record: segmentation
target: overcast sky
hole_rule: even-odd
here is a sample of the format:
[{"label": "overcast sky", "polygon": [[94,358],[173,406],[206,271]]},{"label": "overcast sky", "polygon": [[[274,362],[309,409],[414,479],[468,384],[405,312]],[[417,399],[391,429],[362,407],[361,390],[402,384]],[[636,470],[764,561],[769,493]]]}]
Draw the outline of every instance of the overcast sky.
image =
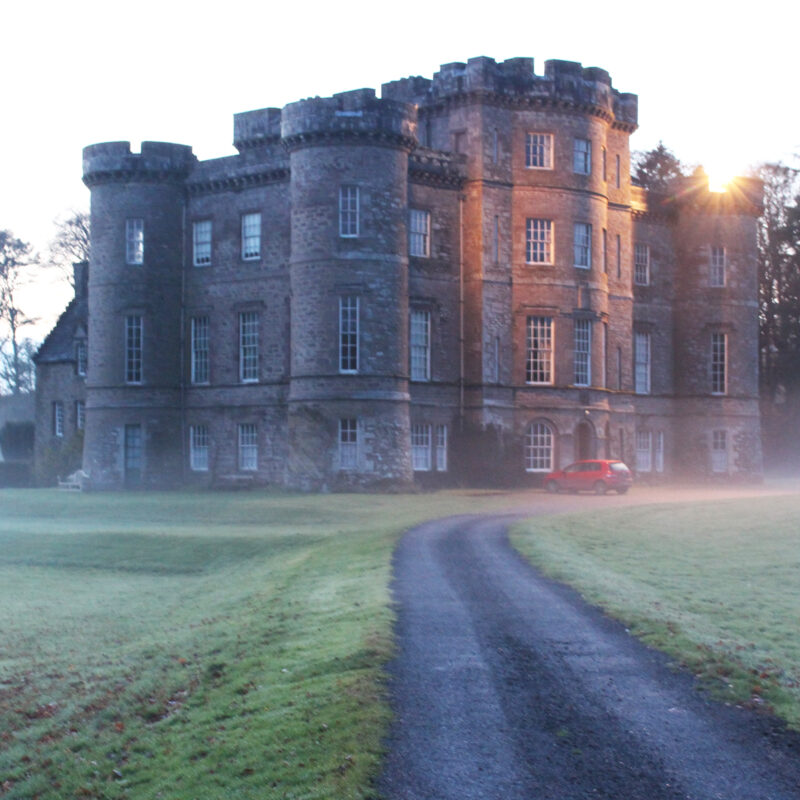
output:
[{"label": "overcast sky", "polygon": [[[70,209],[88,209],[88,192],[81,183],[81,150],[87,143],[129,139],[136,150],[143,139],[191,144],[200,159],[231,154],[233,113],[361,87],[380,89],[381,83],[411,75],[431,77],[441,64],[483,55],[499,60],[519,56],[533,57],[536,74],[543,74],[545,61],[554,57],[608,69],[615,89],[639,94],[639,129],[631,139],[632,149],[649,149],[662,139],[683,161],[704,164],[708,170],[741,173],[754,163],[771,160],[791,162],[800,149],[800,105],[796,92],[799,7],[770,0],[745,4],[676,0],[672,3],[620,2],[519,3],[495,0],[480,6],[430,0],[424,3],[335,2],[202,4],[167,0],[47,2],[8,0],[3,11],[4,33],[0,56],[4,108],[0,156],[0,225],[43,251],[52,235],[52,220]],[[43,281],[30,301],[44,321],[36,333],[40,339],[68,298],[62,287]]]}]

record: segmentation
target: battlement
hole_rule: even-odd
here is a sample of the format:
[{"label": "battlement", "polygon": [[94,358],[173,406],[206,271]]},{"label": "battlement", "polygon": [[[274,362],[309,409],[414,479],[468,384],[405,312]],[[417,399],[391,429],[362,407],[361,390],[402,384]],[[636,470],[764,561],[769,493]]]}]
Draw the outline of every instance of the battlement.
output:
[{"label": "battlement", "polygon": [[289,104],[283,110],[281,125],[281,134],[286,145],[292,148],[308,145],[324,139],[355,140],[371,140],[412,148],[416,140],[416,110],[413,105],[391,99],[378,99],[373,89],[358,89],[324,98],[316,97]]},{"label": "battlement", "polygon": [[245,149],[273,143],[281,138],[281,110],[277,108],[265,108],[234,114],[234,145],[240,152]]},{"label": "battlement", "polygon": [[121,141],[94,144],[83,148],[83,180],[88,187],[106,182],[123,181],[167,181],[183,180],[197,161],[190,146],[160,142],[142,142],[140,153],[132,153],[129,141]]},{"label": "battlement", "polygon": [[595,67],[584,67],[578,62],[551,60],[545,62],[545,76],[537,76],[534,71],[534,59],[524,57],[513,58],[499,63],[492,58],[481,56],[462,62],[445,63],[431,80],[419,77],[411,77],[383,84],[381,97],[423,106],[449,97],[476,92],[498,96],[516,104],[528,102],[565,104],[602,113],[633,130],[638,122],[638,99],[635,94],[621,93],[614,89],[608,71]]}]

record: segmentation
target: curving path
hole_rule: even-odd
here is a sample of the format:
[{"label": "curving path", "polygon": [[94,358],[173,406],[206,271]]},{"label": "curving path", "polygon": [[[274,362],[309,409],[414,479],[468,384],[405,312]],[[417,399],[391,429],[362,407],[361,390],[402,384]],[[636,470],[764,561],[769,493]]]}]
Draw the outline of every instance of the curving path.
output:
[{"label": "curving path", "polygon": [[390,668],[394,718],[380,791],[389,800],[567,800],[582,798],[613,798],[617,800],[797,800],[800,796],[800,738],[770,719],[708,701],[694,689],[690,676],[669,670],[665,657],[649,650],[567,588],[543,578],[508,546],[507,533],[508,517],[461,517],[427,523],[407,533],[394,556],[398,654]]}]

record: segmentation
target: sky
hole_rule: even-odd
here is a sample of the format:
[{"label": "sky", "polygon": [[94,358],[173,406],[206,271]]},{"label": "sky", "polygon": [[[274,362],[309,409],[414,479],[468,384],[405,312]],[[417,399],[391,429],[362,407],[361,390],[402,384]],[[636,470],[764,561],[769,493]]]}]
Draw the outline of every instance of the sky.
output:
[{"label": "sky", "polygon": [[[54,232],[53,220],[74,210],[88,210],[89,194],[81,182],[81,150],[95,142],[126,140],[137,150],[142,139],[190,144],[200,159],[232,154],[233,113],[364,87],[379,89],[382,83],[411,75],[430,77],[442,64],[484,55],[500,60],[520,56],[533,57],[536,74],[544,74],[544,61],[555,58],[607,69],[617,90],[639,94],[639,129],[631,139],[632,150],[648,150],[662,140],[684,163],[702,164],[712,174],[735,175],[762,161],[800,162],[800,108],[794,88],[796,36],[800,21],[799,7],[770,0],[749,4],[676,0],[669,4],[622,0],[618,2],[521,3],[502,0],[470,5],[432,0],[418,5],[340,0],[336,2],[270,3],[245,0],[229,5],[168,0],[42,2],[38,0],[6,0],[0,62],[4,107],[0,138],[0,225],[44,253]],[[41,340],[69,298],[69,289],[52,274],[42,276],[26,295],[27,313],[41,319],[29,335]]]}]

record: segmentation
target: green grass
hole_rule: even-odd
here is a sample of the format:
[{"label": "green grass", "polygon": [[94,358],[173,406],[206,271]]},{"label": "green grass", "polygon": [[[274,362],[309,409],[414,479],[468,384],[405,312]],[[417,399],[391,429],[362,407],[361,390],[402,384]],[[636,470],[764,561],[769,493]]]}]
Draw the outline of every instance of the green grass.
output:
[{"label": "green grass", "polygon": [[633,633],[695,671],[717,696],[729,701],[772,709],[797,729],[800,725],[800,496],[789,496],[668,505],[641,506],[537,519],[516,526],[511,538],[516,547],[547,574],[576,587],[588,600],[624,622]]},{"label": "green grass", "polygon": [[5,798],[364,798],[370,796],[370,780],[377,770],[388,713],[383,697],[382,667],[391,654],[390,557],[398,533],[422,519],[507,506],[508,496],[474,493],[398,496],[299,496],[258,493],[80,494],[11,490],[0,492],[0,794]]}]

